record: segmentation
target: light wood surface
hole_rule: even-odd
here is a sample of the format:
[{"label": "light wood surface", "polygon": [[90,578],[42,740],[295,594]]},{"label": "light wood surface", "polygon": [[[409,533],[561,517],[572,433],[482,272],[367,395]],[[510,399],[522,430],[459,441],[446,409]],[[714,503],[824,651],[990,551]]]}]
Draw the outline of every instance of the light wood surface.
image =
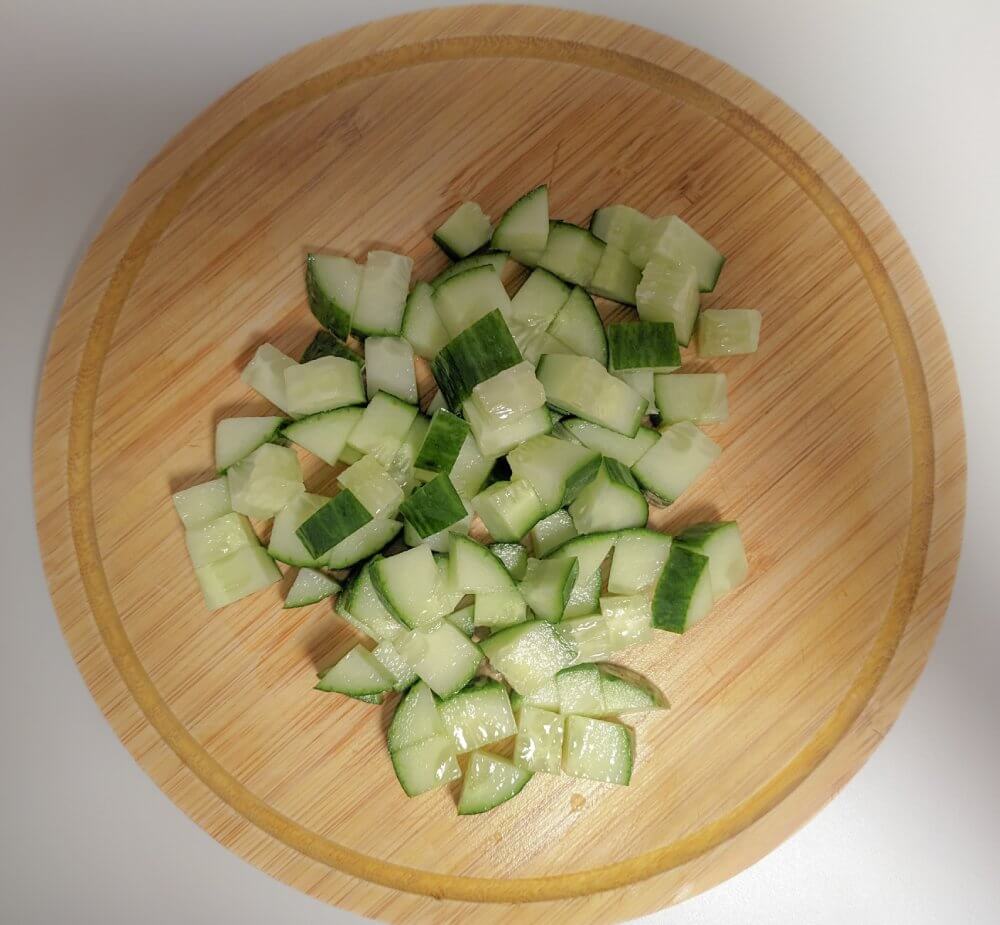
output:
[{"label": "light wood surface", "polygon": [[[885,734],[923,665],[948,601],[958,555],[964,497],[964,445],[959,396],[947,345],[925,283],[898,232],[874,196],[832,147],[786,106],[734,70],[671,39],[606,19],[540,8],[482,7],[432,11],[374,24],[307,46],[246,80],[186,128],[136,179],[93,244],[75,278],[47,358],[36,424],[36,506],[45,568],[64,633],[91,691],[131,753],[172,800],[224,845],[267,872],[323,900],[387,921],[456,922],[473,911],[490,922],[613,922],[680,901],[747,867],[810,817],[847,781]],[[652,213],[679,212],[729,256],[709,306],[760,308],[764,316],[761,350],[753,357],[698,365],[729,375],[732,419],[709,430],[725,452],[710,474],[654,522],[665,531],[708,515],[739,519],[748,545],[752,579],[684,638],[662,636],[620,659],[650,675],[675,704],[668,714],[637,719],[638,767],[630,789],[539,776],[517,800],[481,818],[459,819],[447,790],[407,801],[383,751],[389,710],[312,692],[314,672],[355,640],[326,604],[282,613],[284,584],[215,614],[206,613],[191,572],[169,493],[211,476],[213,423],[222,415],[264,413],[268,406],[239,383],[238,371],[263,340],[296,354],[316,329],[305,305],[301,257],[317,246],[361,256],[375,243],[412,254],[421,278],[445,264],[428,234],[459,200],[473,197],[494,217],[521,191],[549,182],[554,215],[581,222],[596,205],[623,200]],[[309,464],[308,487],[328,485],[334,471]]]}]

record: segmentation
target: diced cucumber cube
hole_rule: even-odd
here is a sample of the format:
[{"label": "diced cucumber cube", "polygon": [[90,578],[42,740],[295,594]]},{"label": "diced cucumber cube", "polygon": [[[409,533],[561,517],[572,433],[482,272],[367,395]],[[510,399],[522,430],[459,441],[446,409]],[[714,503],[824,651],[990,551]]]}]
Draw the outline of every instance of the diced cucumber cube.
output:
[{"label": "diced cucumber cube", "polygon": [[431,361],[449,340],[448,334],[440,320],[434,304],[432,286],[426,282],[420,281],[414,287],[407,299],[402,322],[402,335],[412,346],[415,354]]},{"label": "diced cucumber cube", "polygon": [[570,295],[571,287],[556,276],[543,269],[534,269],[511,300],[510,322],[525,328],[540,327],[544,330],[560,311]]},{"label": "diced cucumber cube", "polygon": [[575,558],[558,558],[543,560],[528,558],[526,576],[519,584],[518,588],[522,596],[537,618],[551,622],[557,622],[562,619],[569,597],[577,579],[579,564]]},{"label": "diced cucumber cube", "polygon": [[519,543],[495,543],[489,546],[490,551],[501,561],[513,579],[521,580],[526,572],[528,555],[526,548]]},{"label": "diced cucumber cube", "polygon": [[569,665],[576,655],[573,645],[562,638],[557,634],[553,625],[544,621],[534,620],[506,629],[492,635],[481,643],[481,648],[495,669],[500,672],[514,689],[523,694],[540,687],[552,678],[558,670]]},{"label": "diced cucumber cube", "polygon": [[748,309],[729,309],[723,310],[707,309],[698,318],[698,354],[702,357],[719,357],[755,353],[758,347],[761,320],[760,311]]},{"label": "diced cucumber cube", "polygon": [[340,590],[340,585],[333,579],[321,572],[310,568],[301,568],[286,596],[283,609],[292,609],[313,604],[337,594]]},{"label": "diced cucumber cube", "polygon": [[397,536],[403,525],[397,521],[380,518],[373,518],[335,545],[326,555],[326,565],[332,569],[345,569],[379,552]]},{"label": "diced cucumber cube", "polygon": [[566,222],[552,221],[544,251],[538,261],[538,266],[549,271],[569,283],[584,287],[589,286],[603,255],[605,245],[588,230]]},{"label": "diced cucumber cube", "polygon": [[395,639],[405,632],[406,626],[387,610],[371,579],[370,571],[371,563],[366,563],[354,577],[338,600],[337,611],[352,624],[378,642]]},{"label": "diced cucumber cube", "polygon": [[466,637],[472,637],[475,628],[474,619],[474,609],[473,605],[469,605],[449,615],[446,619],[459,629]]},{"label": "diced cucumber cube", "polygon": [[673,324],[669,322],[639,321],[609,325],[607,332],[609,348],[610,368],[617,371],[625,371],[637,369],[650,369],[655,372],[671,371],[682,365]]},{"label": "diced cucumber cube", "polygon": [[268,551],[272,558],[290,565],[302,567],[319,567],[326,564],[326,554],[312,555],[299,538],[297,532],[298,528],[310,517],[331,500],[327,497],[308,493],[301,493],[291,500],[275,517],[270,536]]},{"label": "diced cucumber cube", "polygon": [[304,417],[286,426],[283,432],[285,437],[330,465],[336,465],[342,458],[350,434],[362,417],[363,409],[359,407],[348,407]]},{"label": "diced cucumber cube", "polygon": [[608,351],[606,331],[602,319],[592,298],[585,290],[578,286],[573,288],[560,310],[548,326],[547,333],[569,349],[541,351],[554,353],[569,352],[582,356],[590,357],[605,367],[608,362]]},{"label": "diced cucumber cube", "polygon": [[556,712],[529,705],[525,702],[518,711],[518,729],[514,747],[514,763],[528,771],[560,774],[564,725],[563,718]]},{"label": "diced cucumber cube", "polygon": [[348,447],[362,455],[373,454],[387,467],[397,452],[419,412],[417,407],[383,392],[377,392],[364,410],[360,419],[348,437]]},{"label": "diced cucumber cube", "polygon": [[510,312],[510,300],[498,275],[492,266],[487,265],[472,268],[449,278],[436,287],[434,297],[437,313],[450,336],[454,338],[478,321],[496,309],[506,317]]},{"label": "diced cucumber cube", "polygon": [[540,358],[537,374],[545,389],[548,403],[552,408],[580,417],[629,437],[634,437],[646,412],[647,402],[633,390],[610,374],[596,361],[589,357],[565,355],[547,355]]},{"label": "diced cucumber cube", "polygon": [[531,484],[521,479],[508,482],[498,482],[476,495],[472,501],[473,510],[478,514],[494,540],[515,542],[520,541],[545,514],[545,507]]},{"label": "diced cucumber cube", "polygon": [[338,477],[338,483],[353,494],[373,518],[392,518],[399,509],[404,499],[401,488],[375,456],[368,455],[344,470]]},{"label": "diced cucumber cube", "polygon": [[389,752],[397,752],[414,744],[438,736],[446,736],[454,755],[454,745],[450,736],[446,732],[437,710],[433,693],[426,683],[417,681],[396,707],[387,735]]},{"label": "diced cucumber cube", "polygon": [[520,198],[503,214],[493,232],[491,243],[493,248],[505,251],[542,251],[547,241],[549,230],[549,207],[547,186],[543,185],[530,191]]},{"label": "diced cucumber cube", "polygon": [[672,541],[669,535],[644,528],[621,531],[616,542],[608,582],[608,591],[617,595],[633,595],[653,588],[666,562]]},{"label": "diced cucumber cube", "polygon": [[504,686],[493,680],[482,678],[476,680],[449,698],[438,701],[437,708],[444,730],[452,736],[457,753],[466,753],[515,735],[517,729],[508,694]]},{"label": "diced cucumber cube", "polygon": [[668,257],[695,268],[700,291],[707,292],[713,291],[725,259],[716,249],[676,215],[671,215],[656,220],[651,223],[644,237],[630,249],[630,258],[639,266],[646,266],[651,259],[658,256]]},{"label": "diced cucumber cube", "polygon": [[360,367],[355,363],[341,357],[326,356],[301,364],[290,365],[285,371],[285,390],[288,410],[294,414],[306,415],[364,403],[365,395]]},{"label": "diced cucumber cube", "polygon": [[320,330],[314,337],[300,358],[299,363],[305,363],[324,356],[334,356],[348,359],[357,364],[363,369],[365,364],[364,358],[335,334],[331,333],[327,330]]},{"label": "diced cucumber cube", "polygon": [[415,629],[397,640],[398,649],[425,683],[441,698],[450,698],[462,689],[475,675],[482,660],[481,649],[450,622],[443,621],[428,629]]},{"label": "diced cucumber cube", "polygon": [[636,305],[636,290],[641,278],[641,272],[631,261],[627,253],[611,245],[605,247],[600,260],[589,285],[590,291],[598,295],[623,304]]},{"label": "diced cucumber cube", "polygon": [[638,712],[645,712],[669,708],[669,704],[664,696],[646,679],[634,672],[620,666],[603,664],[599,666],[601,672],[602,688],[607,716],[616,716]]},{"label": "diced cucumber cube", "polygon": [[383,669],[392,679],[394,690],[400,691],[406,690],[418,680],[417,674],[410,663],[403,656],[394,643],[389,640],[382,640],[371,653],[372,657],[381,665]]},{"label": "diced cucumber cube", "polygon": [[681,422],[669,426],[662,433],[658,442],[654,444],[632,468],[632,472],[640,484],[652,495],[664,503],[670,504],[703,473],[721,455],[722,449],[690,422]]},{"label": "diced cucumber cube", "polygon": [[224,477],[200,484],[177,492],[171,497],[179,517],[186,530],[197,529],[233,511],[230,498],[228,480]]},{"label": "diced cucumber cube", "polygon": [[508,253],[503,250],[492,249],[483,251],[469,256],[453,263],[432,280],[430,284],[434,290],[449,279],[464,272],[469,269],[484,266],[490,266],[499,277],[502,273],[508,261]]},{"label": "diced cucumber cube", "polygon": [[628,254],[630,250],[646,237],[653,221],[648,216],[628,206],[617,204],[598,209],[593,213],[590,223],[590,229],[593,234],[608,245]]},{"label": "diced cucumber cube", "polygon": [[552,422],[545,405],[500,423],[494,418],[482,414],[478,407],[470,401],[466,401],[462,407],[463,414],[469,424],[480,450],[483,455],[497,457],[507,453],[519,445],[535,436],[551,432]]},{"label": "diced cucumber cube", "polygon": [[433,238],[450,259],[456,260],[464,258],[483,247],[490,239],[492,228],[489,218],[476,202],[463,202],[434,233]]},{"label": "diced cucumber cube", "polygon": [[443,615],[437,594],[440,577],[438,568],[430,549],[425,546],[418,546],[388,557],[379,559],[372,564],[371,571],[372,580],[387,609],[395,616],[411,627],[425,627],[435,625]]},{"label": "diced cucumber cube", "polygon": [[678,262],[669,256],[657,256],[650,260],[643,271],[636,293],[637,311],[641,320],[652,322],[668,322],[673,323],[678,344],[688,345],[698,313],[700,299],[696,271],[693,266]]},{"label": "diced cucumber cube", "polygon": [[315,688],[320,691],[341,693],[356,696],[376,694],[392,689],[393,679],[387,671],[363,645],[357,645],[344,656],[334,665],[321,674]]},{"label": "diced cucumber cube", "polygon": [[522,623],[527,620],[527,604],[520,592],[516,590],[498,591],[476,593],[474,607],[474,624],[494,631]]},{"label": "diced cucumber cube", "polygon": [[608,628],[610,644],[614,651],[619,651],[633,645],[647,641],[653,637],[652,606],[650,598],[644,594],[617,597],[607,596],[600,598],[600,609]]},{"label": "diced cucumber cube", "polygon": [[532,775],[530,771],[515,765],[503,757],[484,751],[477,751],[471,756],[458,804],[458,815],[477,814],[491,810],[516,796],[530,779]]},{"label": "diced cucumber cube", "polygon": [[547,435],[539,435],[514,448],[507,456],[513,479],[526,481],[531,484],[542,503],[546,516],[573,501],[596,476],[602,462],[599,454],[582,446],[573,444]]},{"label": "diced cucumber cube", "polygon": [[671,375],[656,375],[654,384],[656,403],[661,420],[667,424],[689,421],[697,424],[722,422],[728,420],[727,380],[725,374],[717,373],[687,374],[676,373]]},{"label": "diced cucumber cube", "polygon": [[295,532],[305,548],[313,557],[321,557],[333,550],[342,542],[374,519],[361,502],[348,489],[342,489],[339,493],[303,521],[298,527]]},{"label": "diced cucumber cube", "polygon": [[281,574],[274,562],[259,545],[243,547],[225,558],[215,561],[196,569],[195,574],[204,596],[208,609],[214,610],[239,600],[280,580]]},{"label": "diced cucumber cube", "polygon": [[484,593],[516,590],[514,581],[502,562],[487,548],[466,537],[454,535],[450,537],[448,564],[449,571],[448,575],[449,585],[457,591],[479,595]]},{"label": "diced cucumber cube", "polygon": [[529,535],[534,553],[539,559],[544,557],[570,539],[574,538],[578,533],[568,512],[564,510],[559,510],[540,521],[533,527]]},{"label": "diced cucumber cube", "polygon": [[428,478],[434,473],[450,473],[458,460],[470,431],[467,422],[445,409],[438,409],[434,413],[427,431],[421,444],[414,464],[416,468]]},{"label": "diced cucumber cube", "polygon": [[265,444],[228,470],[229,493],[233,511],[260,519],[267,519],[273,516],[295,497],[304,491],[302,473],[298,458],[292,449],[271,444]]},{"label": "diced cucumber cube", "polygon": [[370,251],[362,275],[352,322],[352,329],[363,336],[400,334],[412,268],[412,260],[408,257],[386,251]]},{"label": "diced cucumber cube", "polygon": [[573,776],[622,785],[627,785],[631,777],[633,761],[632,735],[627,727],[617,723],[581,716],[566,716],[562,766],[565,773]]},{"label": "diced cucumber cube", "polygon": [[365,372],[367,396],[371,399],[379,390],[414,405],[418,402],[418,395],[414,365],[414,352],[409,342],[401,337],[374,336],[368,338],[365,343],[366,368]]},{"label": "diced cucumber cube", "polygon": [[298,365],[295,361],[268,343],[257,348],[254,356],[241,373],[241,380],[283,411],[290,412],[285,384],[285,371]]},{"label": "diced cucumber cube", "polygon": [[574,662],[579,663],[595,661],[605,658],[615,652],[606,620],[599,614],[592,614],[563,620],[557,627],[558,634],[569,645],[576,648],[577,654]]},{"label": "diced cucumber cube", "polygon": [[447,474],[441,473],[419,488],[403,502],[400,510],[406,521],[420,537],[426,538],[447,530],[462,521],[468,516],[465,504],[453,486]]},{"label": "diced cucumber cube", "polygon": [[222,474],[231,466],[243,459],[263,444],[273,442],[279,437],[281,429],[286,422],[285,417],[272,416],[268,417],[246,417],[222,419],[217,423],[215,437],[215,462],[217,471]]},{"label": "diced cucumber cube", "polygon": [[602,426],[577,418],[564,419],[561,424],[579,442],[605,456],[616,460],[627,466],[633,466],[659,438],[657,431],[647,427],[640,427],[634,437],[628,437]]},{"label": "diced cucumber cube", "polygon": [[613,459],[603,458],[601,467],[594,479],[586,485],[569,507],[569,511],[577,531],[582,534],[600,533],[645,525],[648,519],[648,503],[629,469]]},{"label": "diced cucumber cube", "polygon": [[471,400],[481,414],[489,418],[494,424],[499,426],[543,406],[546,400],[545,391],[535,375],[535,368],[529,363],[523,362],[500,372],[487,380],[479,383],[473,388]]},{"label": "diced cucumber cube", "polygon": [[390,753],[394,769],[401,786],[408,796],[413,797],[438,788],[462,776],[451,739],[444,735],[436,735]]}]

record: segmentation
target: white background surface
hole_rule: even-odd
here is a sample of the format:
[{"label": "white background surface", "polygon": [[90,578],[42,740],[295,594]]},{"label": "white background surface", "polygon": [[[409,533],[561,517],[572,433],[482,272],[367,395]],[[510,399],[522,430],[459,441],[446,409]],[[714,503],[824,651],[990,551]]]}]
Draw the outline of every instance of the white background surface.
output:
[{"label": "white background surface", "polygon": [[[90,698],[61,639],[39,564],[31,506],[30,439],[35,391],[47,337],[74,265],[127,183],[173,134],[229,87],[272,59],[326,33],[421,5],[403,0],[281,0],[173,0],[157,4],[132,0],[0,0],[0,419],[4,529],[0,532],[3,632],[0,647],[0,921],[20,924],[78,923],[345,923],[362,921],[298,894],[228,853],[177,810],[132,761]],[[1000,844],[1000,670],[1000,581],[996,569],[1000,414],[996,401],[1000,347],[998,124],[1000,5],[994,0],[821,0],[618,0],[614,5],[585,0],[564,5],[605,12],[673,35],[729,62],[786,100],[839,147],[887,205],[925,271],[951,339],[964,396],[970,467],[967,530],[958,586],[931,662],[898,723],[874,757],[831,806],[768,858],[721,887],[645,921],[678,925],[997,923],[1000,918],[995,862]]]}]

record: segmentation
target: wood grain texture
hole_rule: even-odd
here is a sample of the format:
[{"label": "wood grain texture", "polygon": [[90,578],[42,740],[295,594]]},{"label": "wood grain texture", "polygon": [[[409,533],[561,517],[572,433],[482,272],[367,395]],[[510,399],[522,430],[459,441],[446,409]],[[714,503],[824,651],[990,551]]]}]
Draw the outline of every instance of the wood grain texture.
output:
[{"label": "wood grain texture", "polygon": [[[668,38],[612,20],[543,8],[483,7],[431,11],[366,26],[304,48],[247,79],[186,128],[134,182],[92,245],[72,284],[47,360],[36,425],[36,507],[45,568],[66,639],[97,702],[137,761],[180,807],[223,844],[274,876],[325,901],[388,921],[456,922],[474,910],[488,922],[611,921],[642,914],[702,891],[755,861],[811,816],[848,780],[887,731],[923,665],[949,598],[959,550],[964,499],[964,451],[960,401],[947,345],[925,283],[898,232],[871,192],[830,145],[781,102],[723,64]],[[411,254],[422,278],[445,263],[428,234],[460,199],[474,198],[495,217],[520,191],[549,181],[554,215],[581,222],[595,205],[624,200],[652,213],[679,212],[729,256],[720,284],[705,305],[759,307],[765,315],[761,350],[754,357],[708,364],[730,376],[732,420],[709,430],[725,451],[709,476],[653,522],[666,531],[710,514],[739,519],[747,540],[752,579],[684,638],[659,637],[622,660],[649,674],[675,704],[667,716],[638,718],[638,771],[628,789],[539,776],[519,799],[482,818],[458,819],[448,791],[406,801],[383,752],[388,711],[312,692],[313,672],[355,641],[327,604],[282,613],[280,587],[212,615],[202,605],[168,495],[210,476],[213,424],[221,416],[267,412],[239,382],[238,371],[262,340],[296,354],[316,327],[305,306],[301,256],[319,246],[361,257],[376,242]],[[334,472],[309,464],[308,486],[321,489]]]}]

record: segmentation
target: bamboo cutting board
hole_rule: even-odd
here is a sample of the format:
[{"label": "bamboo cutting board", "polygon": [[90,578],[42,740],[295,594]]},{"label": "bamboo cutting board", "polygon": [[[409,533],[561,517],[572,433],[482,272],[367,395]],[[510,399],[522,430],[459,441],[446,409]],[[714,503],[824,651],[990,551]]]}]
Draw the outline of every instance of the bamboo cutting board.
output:
[{"label": "bamboo cutting board", "polygon": [[[244,81],[179,134],[133,183],[91,247],[75,278],[48,354],[36,425],[36,506],[46,572],[64,633],[91,691],[133,756],[176,803],[221,843],[275,877],[328,902],[389,922],[458,922],[472,911],[488,922],[609,922],[649,912],[703,890],[754,862],[815,813],[850,778],[887,731],[921,670],[948,601],[959,551],[964,495],[963,427],[956,380],[939,319],[912,256],[876,198],[832,147],[785,105],[732,69],[669,38],[607,19],[540,8],[482,7],[432,11],[372,24],[306,47]],[[629,789],[538,776],[518,799],[483,817],[458,818],[448,790],[407,801],[383,751],[390,711],[311,691],[315,672],[355,641],[327,604],[281,612],[282,586],[210,615],[201,603],[169,494],[211,476],[213,424],[222,415],[268,413],[237,374],[263,340],[297,355],[316,329],[304,303],[303,254],[325,247],[362,257],[375,243],[413,255],[422,279],[445,264],[428,234],[461,199],[474,198],[495,218],[519,193],[543,181],[551,185],[553,215],[583,222],[595,206],[621,200],[655,214],[677,211],[729,256],[719,285],[704,304],[763,310],[761,351],[711,365],[729,375],[732,419],[709,432],[725,451],[711,472],[654,523],[666,530],[709,516],[737,518],[744,529],[752,570],[749,582],[685,637],[662,635],[619,659],[648,674],[673,700],[669,714],[637,718],[638,768]],[[316,490],[334,475],[313,464],[306,480]]]}]

